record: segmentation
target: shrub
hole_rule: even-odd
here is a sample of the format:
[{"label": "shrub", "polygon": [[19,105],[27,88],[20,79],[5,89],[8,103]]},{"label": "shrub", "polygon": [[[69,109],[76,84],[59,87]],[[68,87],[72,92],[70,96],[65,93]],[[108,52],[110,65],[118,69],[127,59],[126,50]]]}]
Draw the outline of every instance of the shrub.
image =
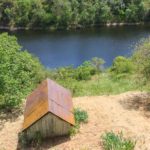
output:
[{"label": "shrub", "polygon": [[19,144],[21,150],[22,149],[32,146],[33,147],[39,148],[43,140],[43,139],[40,132],[38,131],[36,132],[35,133],[31,139],[28,138],[26,132],[20,132],[18,136],[19,140]]},{"label": "shrub", "polygon": [[13,36],[10,36],[6,33],[4,33],[0,35],[0,99],[0,107],[10,109],[17,107],[21,104],[23,98],[38,84],[41,80],[45,78],[44,68],[43,67],[40,63],[38,59],[32,56],[26,51],[21,51],[21,46],[17,43],[17,39]]},{"label": "shrub", "polygon": [[126,58],[122,56],[117,56],[119,57],[116,57],[110,70],[113,76],[114,74],[115,77],[119,77],[119,78],[128,74],[132,73],[134,69],[134,67],[132,61],[128,58]]},{"label": "shrub", "polygon": [[73,66],[62,67],[54,70],[51,70],[51,74],[50,72],[49,77],[58,81],[63,80],[67,80],[72,79],[80,81],[83,80],[90,80],[92,75],[96,74],[96,69],[92,64],[90,61],[85,61],[85,62],[76,68],[73,68]]},{"label": "shrub", "polygon": [[56,80],[66,80],[76,78],[74,76],[75,70],[72,66],[68,66],[66,67],[62,67],[55,70],[52,70],[50,75],[51,77],[52,78]]},{"label": "shrub", "polygon": [[75,124],[75,126],[71,128],[70,133],[70,135],[75,135],[78,131],[80,127],[80,124],[83,123],[87,123],[88,121],[88,115],[86,111],[79,108],[75,108],[77,109],[74,109]]},{"label": "shrub", "polygon": [[136,67],[136,71],[137,73],[142,75],[142,77],[146,78],[146,80],[150,81],[150,77],[149,79],[150,75],[150,37],[146,39],[145,39],[138,44],[135,49],[134,53],[132,57],[132,61],[133,61]]},{"label": "shrub", "polygon": [[134,150],[135,144],[135,142],[130,139],[124,138],[122,133],[116,134],[112,132],[106,132],[108,133],[104,133],[106,134],[102,136],[102,142],[104,150]]},{"label": "shrub", "polygon": [[92,65],[90,61],[86,61],[76,69],[75,74],[75,79],[78,80],[90,80],[92,75],[94,75],[96,72],[96,70]]},{"label": "shrub", "polygon": [[79,108],[77,108],[74,110],[75,122],[78,123],[86,123],[88,119],[88,115],[87,112]]},{"label": "shrub", "polygon": [[80,126],[79,122],[78,124],[77,122],[74,126],[74,127],[71,128],[69,132],[70,136],[73,136],[78,133]]},{"label": "shrub", "polygon": [[93,58],[92,58],[91,62],[93,66],[94,66],[97,71],[97,72],[101,72],[103,68],[102,68],[104,63],[106,62],[101,58],[95,57]]}]

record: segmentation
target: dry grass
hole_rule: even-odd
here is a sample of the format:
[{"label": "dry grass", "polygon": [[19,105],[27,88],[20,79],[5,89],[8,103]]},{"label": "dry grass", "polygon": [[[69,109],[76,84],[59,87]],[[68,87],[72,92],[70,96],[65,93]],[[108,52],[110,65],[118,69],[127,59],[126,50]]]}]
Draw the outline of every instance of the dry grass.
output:
[{"label": "dry grass", "polygon": [[[148,112],[148,110],[145,110],[143,104],[141,105],[139,102],[138,110],[135,102],[141,100],[139,101],[145,100],[143,101],[149,100],[149,96],[147,93],[135,92],[128,92],[123,94],[111,96],[80,97],[72,99],[75,107],[79,107],[87,111],[89,116],[88,123],[80,126],[80,132],[73,137],[69,138],[65,137],[53,139],[48,139],[42,144],[41,149],[46,150],[50,149],[55,150],[101,150],[102,146],[100,138],[106,131],[113,131],[115,134],[122,131],[125,137],[129,137],[137,141],[135,150],[150,150],[150,118],[145,116],[145,112]],[[3,124],[3,128],[0,131],[0,149],[11,150],[16,150],[18,143],[18,134],[22,125],[23,117],[22,115],[11,121],[7,121]],[[136,106],[136,110],[135,107],[133,107]]]}]

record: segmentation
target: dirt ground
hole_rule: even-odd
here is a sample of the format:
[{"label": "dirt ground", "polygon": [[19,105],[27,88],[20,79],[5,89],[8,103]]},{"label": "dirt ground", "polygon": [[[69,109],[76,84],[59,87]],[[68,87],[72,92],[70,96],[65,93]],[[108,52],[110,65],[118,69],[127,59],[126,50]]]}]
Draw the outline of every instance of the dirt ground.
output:
[{"label": "dirt ground", "polygon": [[[109,96],[80,97],[73,99],[74,106],[79,107],[87,111],[89,116],[89,120],[87,124],[82,124],[79,133],[73,137],[69,138],[65,137],[54,139],[49,139],[45,141],[41,146],[41,150],[102,150],[101,137],[106,131],[111,131],[118,132],[122,131],[125,136],[137,141],[135,150],[150,150],[150,108],[150,95],[146,93],[138,92],[128,92],[119,95]],[[22,127],[23,116],[17,112],[14,114],[10,114],[6,116],[1,113],[0,118],[0,150],[12,150],[19,149],[18,142],[18,133]],[[34,148],[29,148],[32,149]]]}]

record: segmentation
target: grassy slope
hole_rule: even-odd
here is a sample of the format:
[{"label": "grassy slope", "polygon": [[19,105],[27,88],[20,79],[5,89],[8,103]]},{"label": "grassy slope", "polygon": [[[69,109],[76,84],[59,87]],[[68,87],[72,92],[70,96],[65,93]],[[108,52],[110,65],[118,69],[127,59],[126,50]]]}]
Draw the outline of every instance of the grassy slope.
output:
[{"label": "grassy slope", "polygon": [[128,91],[142,90],[143,88],[138,85],[134,79],[134,77],[132,76],[128,78],[123,78],[119,80],[111,79],[113,78],[109,77],[107,73],[102,73],[104,74],[97,75],[92,77],[92,79],[87,81],[77,81],[73,80],[65,81],[60,81],[60,85],[61,84],[68,88],[72,90],[74,96],[87,96],[102,95],[106,94],[107,95],[112,94],[116,94]]}]

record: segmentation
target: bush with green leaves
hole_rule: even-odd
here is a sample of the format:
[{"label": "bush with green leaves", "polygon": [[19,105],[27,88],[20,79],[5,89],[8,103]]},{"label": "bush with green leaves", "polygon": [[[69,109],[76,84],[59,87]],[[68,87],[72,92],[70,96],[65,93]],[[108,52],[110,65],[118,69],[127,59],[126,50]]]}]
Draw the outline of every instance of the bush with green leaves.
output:
[{"label": "bush with green leaves", "polygon": [[77,108],[75,109],[74,110],[75,122],[78,123],[86,123],[88,120],[88,115],[86,111],[79,108]]},{"label": "bush with green leaves", "polygon": [[136,142],[130,139],[125,138],[124,139],[123,134],[122,132],[117,134],[116,134],[113,132],[109,132],[105,133],[102,137],[102,143],[104,150],[134,150]]},{"label": "bush with green leaves", "polygon": [[40,132],[41,131],[36,131],[33,136],[34,137],[30,138],[28,137],[26,132],[24,131],[25,132],[20,132],[18,135],[19,148],[21,149],[25,149],[32,146],[33,147],[38,149],[40,146],[43,140],[42,136]]},{"label": "bush with green leaves", "polygon": [[52,72],[48,75],[53,79],[54,79],[58,81],[63,80],[67,80],[72,79],[80,81],[83,80],[90,80],[92,76],[96,74],[97,72],[96,68],[92,63],[91,61],[85,61],[85,62],[76,68],[73,68],[73,66],[63,67],[53,70],[50,71]]},{"label": "bush with green leaves", "polygon": [[150,77],[149,79],[150,75],[150,36],[149,38],[142,40],[136,47],[134,53],[132,57],[132,62],[133,60],[135,67],[136,65],[136,73],[140,74],[141,76],[142,74],[142,78],[146,78],[147,81],[150,81]]},{"label": "bush with green leaves", "polygon": [[122,56],[118,56],[118,58],[117,56],[113,62],[113,64],[111,68],[110,69],[111,72],[114,77],[117,78],[123,77],[127,75],[132,73],[134,70],[134,65],[132,61],[128,58],[126,58]]},{"label": "bush with green leaves", "polygon": [[90,80],[92,75],[96,74],[96,68],[95,70],[94,65],[93,67],[90,61],[85,61],[83,64],[76,68],[75,73],[75,79],[78,80]]},{"label": "bush with green leaves", "polygon": [[63,67],[53,70],[50,71],[50,74],[49,74],[52,79],[57,80],[63,80],[74,79],[75,77],[75,68],[74,68],[71,66],[66,66],[68,67]]},{"label": "bush with green leaves", "polygon": [[45,78],[45,74],[43,66],[40,63],[38,59],[34,57],[26,51],[22,51],[21,49],[22,47],[17,43],[17,39],[13,36],[10,36],[6,33],[4,33],[0,35],[0,107],[2,108],[6,108],[11,109],[17,107],[21,104],[22,100],[37,84],[41,82],[41,80]]},{"label": "bush with green leaves", "polygon": [[103,66],[105,62],[102,58],[94,57],[91,59],[91,64],[93,65],[97,72],[102,72]]},{"label": "bush with green leaves", "polygon": [[70,135],[75,135],[78,131],[80,127],[80,124],[83,123],[87,123],[88,121],[88,113],[86,111],[79,108],[75,108],[74,111],[75,122],[75,126],[71,128],[70,133]]}]

